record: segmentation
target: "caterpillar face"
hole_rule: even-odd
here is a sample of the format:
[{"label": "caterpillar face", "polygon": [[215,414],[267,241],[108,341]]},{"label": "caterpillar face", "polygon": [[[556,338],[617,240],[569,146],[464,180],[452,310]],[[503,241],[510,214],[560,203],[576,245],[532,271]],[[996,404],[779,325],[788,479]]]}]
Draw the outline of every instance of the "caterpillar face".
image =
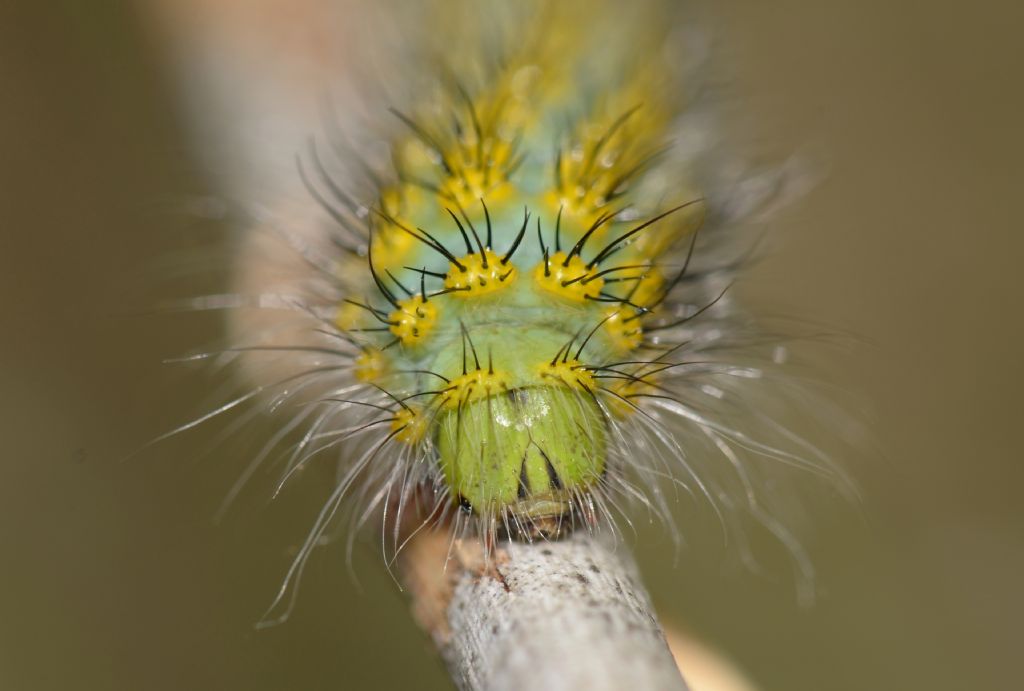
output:
[{"label": "caterpillar face", "polygon": [[465,507],[503,516],[508,524],[518,529],[550,536],[561,531],[564,519],[572,514],[573,502],[599,481],[605,465],[606,430],[598,406],[557,387],[539,386],[530,388],[511,389],[468,404],[464,409],[446,413],[439,422],[438,445],[441,467],[447,482]]}]

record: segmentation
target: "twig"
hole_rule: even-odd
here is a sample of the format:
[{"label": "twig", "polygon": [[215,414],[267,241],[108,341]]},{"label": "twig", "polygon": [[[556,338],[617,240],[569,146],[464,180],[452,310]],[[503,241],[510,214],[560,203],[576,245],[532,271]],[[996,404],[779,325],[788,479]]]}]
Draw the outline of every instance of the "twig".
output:
[{"label": "twig", "polygon": [[415,617],[436,643],[458,687],[466,691],[536,690],[682,690],[686,688],[636,571],[634,563],[622,545],[610,546],[604,541],[581,532],[569,538],[553,542],[503,544],[485,561],[478,546],[456,542],[449,553],[449,541],[441,534],[424,535],[409,548],[403,563],[403,579],[411,594]]}]

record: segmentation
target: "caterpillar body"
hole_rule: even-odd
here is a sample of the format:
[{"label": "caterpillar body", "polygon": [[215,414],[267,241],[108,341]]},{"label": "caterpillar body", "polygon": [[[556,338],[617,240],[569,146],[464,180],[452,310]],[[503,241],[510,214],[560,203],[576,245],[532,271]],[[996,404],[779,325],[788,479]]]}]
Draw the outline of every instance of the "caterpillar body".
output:
[{"label": "caterpillar body", "polygon": [[[699,191],[681,181],[644,188],[645,175],[664,150],[675,104],[669,68],[644,50],[624,63],[596,71],[583,57],[609,38],[563,30],[554,34],[534,24],[535,36],[521,35],[523,45],[472,87],[455,71],[439,80],[433,104],[410,111],[391,110],[407,131],[392,141],[393,179],[368,208],[368,232],[342,217],[351,240],[338,272],[349,278],[333,326],[361,352],[354,360],[354,376],[387,408],[384,439],[409,447],[408,458],[434,467],[434,489],[491,527],[530,536],[552,536],[579,521],[598,521],[592,494],[610,473],[609,458],[627,440],[616,437],[617,420],[643,413],[636,402],[661,390],[658,380],[683,367],[680,342],[658,335],[683,330],[693,317],[679,311],[678,289],[685,287],[689,266],[685,259],[705,210]],[[361,210],[337,195],[323,201],[358,216]]]},{"label": "caterpillar body", "polygon": [[782,427],[760,403],[784,397],[791,386],[773,373],[782,351],[771,341],[766,358],[752,352],[756,334],[726,293],[751,243],[735,236],[750,197],[769,197],[777,177],[743,180],[717,166],[689,70],[692,41],[679,27],[677,5],[654,0],[629,9],[617,3],[431,3],[417,8],[402,38],[428,32],[427,48],[412,63],[416,79],[389,72],[401,97],[378,109],[360,131],[337,126],[298,156],[297,176],[306,188],[305,204],[330,222],[315,242],[278,221],[309,272],[282,300],[259,299],[259,305],[296,312],[305,319],[301,344],[260,333],[257,345],[234,349],[282,352],[293,370],[260,385],[276,409],[300,399],[302,403],[270,445],[297,431],[302,437],[288,455],[285,480],[315,457],[336,453],[341,459],[340,479],[288,575],[291,583],[347,496],[354,496],[358,524],[381,512],[396,551],[413,524],[448,523],[461,534],[552,539],[575,527],[615,529],[615,516],[635,502],[671,521],[667,486],[704,498],[727,526],[751,516],[791,553],[805,593],[813,578],[813,567],[777,512],[790,496],[765,491],[775,470],[797,468],[842,486],[844,480],[825,454]]}]

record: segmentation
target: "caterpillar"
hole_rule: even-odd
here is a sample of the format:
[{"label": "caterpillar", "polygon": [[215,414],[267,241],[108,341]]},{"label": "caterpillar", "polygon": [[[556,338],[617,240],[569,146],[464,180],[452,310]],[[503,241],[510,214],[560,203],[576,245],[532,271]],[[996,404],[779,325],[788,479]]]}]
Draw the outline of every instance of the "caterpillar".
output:
[{"label": "caterpillar", "polygon": [[447,525],[458,535],[478,535],[487,546],[501,539],[555,539],[573,529],[610,530],[638,504],[673,526],[671,496],[681,491],[705,502],[728,529],[751,517],[791,553],[804,591],[812,588],[814,568],[778,513],[792,497],[765,491],[781,475],[796,468],[846,492],[847,480],[826,454],[774,421],[770,408],[795,388],[778,371],[785,349],[744,317],[728,291],[754,243],[741,233],[752,197],[769,198],[779,180],[770,174],[738,179],[719,157],[687,52],[695,49],[676,4],[654,0],[629,8],[611,2],[427,3],[400,27],[410,59],[379,74],[392,100],[366,98],[369,117],[356,127],[334,121],[297,154],[293,174],[304,187],[303,215],[319,214],[316,233],[290,231],[287,216],[276,221],[307,273],[287,293],[269,285],[254,299],[228,302],[293,313],[302,319],[297,340],[284,340],[274,328],[245,332],[233,355],[275,354],[277,366],[255,376],[259,386],[215,412],[270,394],[265,408],[294,411],[252,464],[257,465],[290,434],[300,436],[287,453],[282,483],[319,457],[338,458],[339,480],[288,573],[277,606],[341,506],[352,505],[357,526],[377,516],[394,553],[410,533],[426,525]]}]

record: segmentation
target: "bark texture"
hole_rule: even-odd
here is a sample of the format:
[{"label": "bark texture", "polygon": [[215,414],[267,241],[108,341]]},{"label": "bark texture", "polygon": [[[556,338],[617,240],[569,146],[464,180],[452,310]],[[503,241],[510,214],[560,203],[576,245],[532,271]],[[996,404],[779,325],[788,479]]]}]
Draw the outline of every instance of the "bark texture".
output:
[{"label": "bark texture", "polygon": [[477,547],[456,543],[452,546],[441,536],[425,535],[414,544],[405,557],[404,574],[417,619],[434,638],[458,687],[466,691],[542,690],[687,690],[630,556],[621,544],[613,546],[593,536],[580,533],[560,541],[504,544],[486,561]]}]

